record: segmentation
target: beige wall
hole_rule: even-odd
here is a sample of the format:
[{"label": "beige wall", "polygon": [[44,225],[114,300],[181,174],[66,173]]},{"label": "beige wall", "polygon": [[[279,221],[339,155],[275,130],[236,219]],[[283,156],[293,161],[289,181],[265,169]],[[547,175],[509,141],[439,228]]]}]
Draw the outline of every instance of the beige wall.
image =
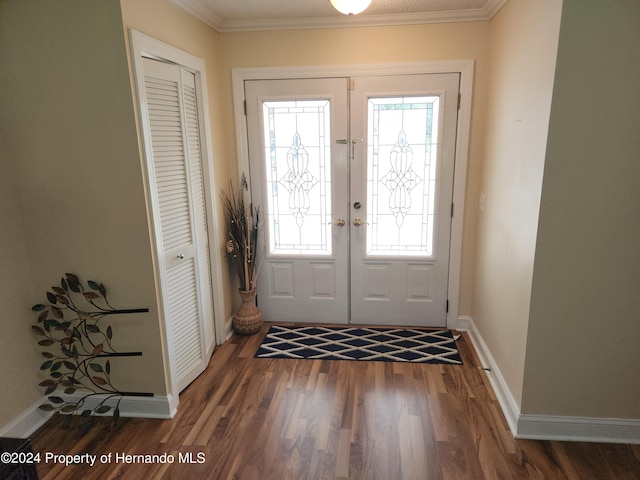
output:
[{"label": "beige wall", "polygon": [[[43,391],[37,386],[36,375],[43,359],[37,351],[34,339],[29,326],[35,320],[29,308],[38,298],[32,288],[24,233],[17,200],[17,194],[9,161],[12,156],[6,149],[0,147],[0,233],[0,303],[2,310],[0,321],[0,377],[4,388],[0,389],[0,428],[10,422],[16,414],[35,402],[41,397]],[[5,131],[4,127],[6,119],[3,115],[0,124],[0,135]],[[6,146],[6,140],[0,136],[0,146]]]},{"label": "beige wall", "polygon": [[[13,308],[3,312],[2,323],[23,321],[22,329],[29,330],[32,303],[45,300],[45,292],[67,272],[77,273],[84,280],[93,279],[105,283],[114,306],[123,308],[150,307],[151,313],[112,318],[115,343],[120,350],[134,349],[143,351],[143,357],[114,362],[114,379],[122,389],[166,394],[156,301],[139,156],[119,2],[115,0],[88,2],[84,0],[66,0],[62,2],[43,2],[35,0],[10,0],[0,3],[0,93],[1,129],[3,133],[1,149],[4,182],[13,181],[14,203],[2,208],[12,208],[15,213],[0,218],[3,238],[11,231],[16,237],[2,240],[14,245],[16,254],[9,264],[10,270],[21,272],[16,283],[4,276],[0,277],[0,292],[12,292]],[[26,359],[20,368],[10,369],[2,362],[2,419],[14,417],[28,405],[4,398],[9,395],[26,401],[34,397],[33,385],[40,382],[32,360]],[[37,338],[19,334],[9,338],[3,333],[1,337],[3,356],[6,341],[17,342],[15,347],[30,353]]]},{"label": "beige wall", "polygon": [[[561,4],[556,0],[535,1],[510,0],[491,21],[490,40],[490,80],[488,92],[487,129],[481,188],[486,197],[486,210],[480,214],[477,243],[472,316],[517,403],[521,402],[531,287],[540,196],[558,37]],[[478,209],[478,197],[474,197],[471,202],[474,209]]]},{"label": "beige wall", "polygon": [[637,0],[601,1],[565,0],[564,4],[543,186],[524,379],[523,413],[640,419],[640,140],[640,4]]},{"label": "beige wall", "polygon": [[[128,44],[130,29],[136,30],[202,59],[206,63],[213,164],[213,172],[215,183],[212,194],[217,197],[220,193],[221,189],[227,187],[229,179],[237,179],[237,161],[235,151],[232,147],[235,143],[235,138],[228,137],[224,128],[225,124],[230,123],[231,113],[225,112],[220,84],[220,70],[219,35],[216,31],[167,0],[121,0],[122,14]],[[231,317],[235,307],[239,306],[239,297],[233,290],[233,284],[227,280],[232,278],[227,263],[223,262],[225,321]],[[220,249],[222,259],[227,258],[224,249],[224,229],[220,223],[220,240],[210,247]],[[222,217],[222,210],[210,214],[212,221],[219,222]]]},{"label": "beige wall", "polygon": [[[473,257],[476,217],[477,193],[482,145],[485,92],[488,72],[487,65],[488,22],[465,22],[454,24],[439,24],[393,27],[352,28],[348,29],[328,29],[225,33],[221,35],[222,107],[228,117],[233,118],[231,68],[322,66],[403,62],[421,62],[462,59],[475,59],[474,98],[468,172],[467,201],[465,212],[459,314],[469,314],[471,310],[471,300]],[[225,137],[235,138],[234,124],[229,121],[225,126]],[[228,157],[235,155],[235,145],[229,144]]]}]

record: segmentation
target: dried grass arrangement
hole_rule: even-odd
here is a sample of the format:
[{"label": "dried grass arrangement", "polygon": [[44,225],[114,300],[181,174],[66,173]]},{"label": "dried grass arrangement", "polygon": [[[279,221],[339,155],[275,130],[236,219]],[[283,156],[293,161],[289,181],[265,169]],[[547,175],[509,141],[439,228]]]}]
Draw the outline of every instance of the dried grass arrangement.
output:
[{"label": "dried grass arrangement", "polygon": [[241,179],[239,192],[235,192],[232,182],[230,180],[229,193],[222,191],[222,198],[227,230],[227,236],[226,249],[232,260],[237,271],[241,291],[251,291],[255,290],[260,267],[260,262],[258,246],[259,220],[259,208],[254,208],[252,204],[246,202],[245,195],[248,191],[248,183],[244,172]]}]

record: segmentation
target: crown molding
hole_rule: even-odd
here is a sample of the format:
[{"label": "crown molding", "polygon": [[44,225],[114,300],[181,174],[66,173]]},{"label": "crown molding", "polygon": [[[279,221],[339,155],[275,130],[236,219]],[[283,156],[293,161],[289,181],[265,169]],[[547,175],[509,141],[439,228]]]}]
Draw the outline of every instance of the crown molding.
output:
[{"label": "crown molding", "polygon": [[313,18],[265,19],[224,21],[198,0],[170,0],[175,4],[187,11],[219,32],[283,30],[365,27],[411,25],[422,24],[479,21],[486,21],[492,18],[508,0],[489,0],[482,9],[477,9],[388,15],[363,15]]},{"label": "crown molding", "polygon": [[171,2],[178,6],[202,21],[214,29],[218,31],[223,24],[223,20],[219,17],[209,8],[197,0],[171,0]]},{"label": "crown molding", "polygon": [[483,9],[489,20],[506,4],[508,0],[489,0]]}]

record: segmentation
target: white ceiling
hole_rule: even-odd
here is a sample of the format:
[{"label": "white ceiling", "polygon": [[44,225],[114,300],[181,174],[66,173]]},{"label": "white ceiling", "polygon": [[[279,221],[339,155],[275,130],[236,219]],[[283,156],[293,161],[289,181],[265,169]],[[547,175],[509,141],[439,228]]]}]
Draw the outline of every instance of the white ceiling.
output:
[{"label": "white ceiling", "polygon": [[354,16],[345,16],[336,11],[331,5],[329,0],[171,0],[176,4],[202,20],[219,31],[282,29],[390,25],[483,20],[489,20],[508,0],[373,0],[370,6],[361,14]]}]

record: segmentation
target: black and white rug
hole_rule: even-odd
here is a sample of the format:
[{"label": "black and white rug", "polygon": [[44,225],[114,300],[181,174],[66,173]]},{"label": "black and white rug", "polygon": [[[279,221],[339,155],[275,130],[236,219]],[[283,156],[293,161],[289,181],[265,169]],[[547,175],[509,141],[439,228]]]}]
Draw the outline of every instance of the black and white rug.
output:
[{"label": "black and white rug", "polygon": [[302,359],[345,360],[391,361],[438,364],[463,364],[451,331],[447,330],[426,330],[401,328],[355,327],[281,326],[271,326],[255,356],[257,358],[279,358]]}]

